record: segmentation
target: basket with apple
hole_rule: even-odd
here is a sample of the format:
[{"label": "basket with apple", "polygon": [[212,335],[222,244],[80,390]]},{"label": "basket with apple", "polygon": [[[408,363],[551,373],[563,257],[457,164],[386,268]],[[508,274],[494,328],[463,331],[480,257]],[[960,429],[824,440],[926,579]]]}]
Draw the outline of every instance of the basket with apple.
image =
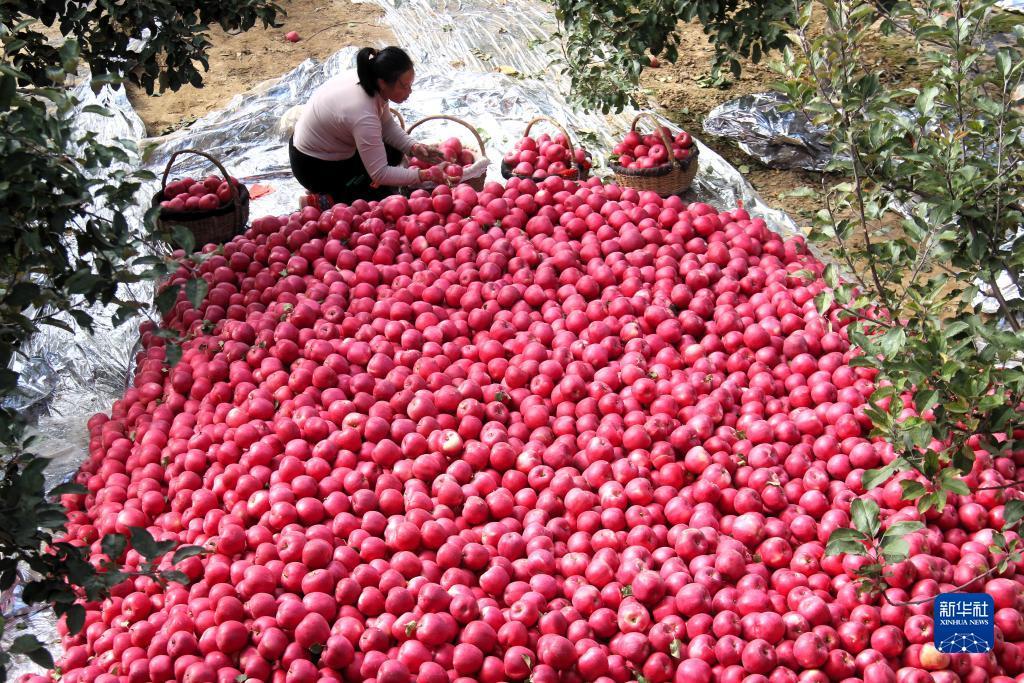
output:
[{"label": "basket with apple", "polygon": [[[556,121],[546,116],[539,116],[528,123],[521,139],[517,141],[513,149],[504,156],[501,167],[502,176],[507,179],[513,177],[526,178],[539,181],[549,176],[556,176],[572,180],[587,179],[592,164],[589,155],[582,147],[574,146],[566,129]],[[544,133],[535,138],[530,135],[533,126],[541,122],[548,122],[558,130],[554,136]]]},{"label": "basket with apple", "polygon": [[[621,186],[643,191],[653,191],[663,196],[678,194],[689,188],[698,170],[698,149],[689,133],[682,131],[674,136],[650,114],[642,112],[633,119],[630,131],[620,143],[613,148],[609,164],[614,176],[615,182]],[[637,124],[642,119],[648,119],[654,126],[655,133],[644,135],[637,131]]]},{"label": "basket with apple", "polygon": [[446,120],[460,124],[470,130],[478,146],[478,153],[466,147],[458,137],[447,138],[438,145],[444,157],[443,167],[414,157],[409,159],[409,166],[415,168],[433,170],[436,184],[456,185],[464,182],[477,191],[482,191],[485,183],[487,168],[490,162],[486,157],[484,143],[478,131],[467,122],[457,117],[446,115],[434,115],[425,117],[409,126],[407,131],[410,135],[416,128],[429,121]]},{"label": "basket with apple", "polygon": [[[160,191],[154,195],[151,205],[160,207],[157,221],[161,228],[166,228],[170,225],[182,225],[192,232],[196,247],[211,243],[219,244],[229,240],[242,232],[248,222],[250,198],[247,186],[230,176],[220,161],[208,154],[197,150],[185,149],[172,154],[164,170]],[[210,175],[202,179],[187,177],[168,182],[172,166],[179,157],[186,154],[193,154],[206,158],[219,170],[221,175]]]}]

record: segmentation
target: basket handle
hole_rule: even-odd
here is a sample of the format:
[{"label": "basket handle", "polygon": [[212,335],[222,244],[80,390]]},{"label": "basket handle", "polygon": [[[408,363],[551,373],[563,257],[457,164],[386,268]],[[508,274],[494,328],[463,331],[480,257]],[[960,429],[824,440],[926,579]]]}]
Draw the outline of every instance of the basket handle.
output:
[{"label": "basket handle", "polygon": [[[656,132],[662,139],[665,145],[667,151],[671,154],[672,144],[672,140],[664,130],[662,125],[654,116],[647,112],[640,112],[635,117],[631,125],[631,130],[636,130],[637,123],[642,119],[648,119],[653,125]],[[681,168],[684,166],[672,156],[671,163]]]},{"label": "basket handle", "polygon": [[554,119],[544,115],[540,115],[529,122],[526,127],[523,136],[528,137],[534,124],[541,122],[547,122],[553,125],[560,132],[564,135],[568,142],[568,150],[573,163],[575,163],[574,152],[574,148],[571,137],[565,128],[558,122]]},{"label": "basket handle", "polygon": [[174,162],[180,155],[187,154],[193,154],[204,157],[215,165],[222,174],[230,189],[233,203],[236,209],[236,214],[240,209],[240,198],[235,184],[231,182],[229,174],[219,160],[207,153],[193,149],[183,149],[173,153],[169,159],[163,173],[161,185],[161,194],[166,188],[167,182],[170,170]]},{"label": "basket handle", "polygon": [[478,131],[465,121],[459,118],[452,116],[440,114],[427,116],[408,127],[406,132],[411,134],[413,130],[429,120],[448,120],[462,125],[471,131],[478,144],[481,155],[486,158],[486,155],[484,143]]},{"label": "basket handle", "polygon": [[389,113],[396,118],[401,128],[404,130],[406,126],[405,120],[399,111],[393,108],[389,108]]}]

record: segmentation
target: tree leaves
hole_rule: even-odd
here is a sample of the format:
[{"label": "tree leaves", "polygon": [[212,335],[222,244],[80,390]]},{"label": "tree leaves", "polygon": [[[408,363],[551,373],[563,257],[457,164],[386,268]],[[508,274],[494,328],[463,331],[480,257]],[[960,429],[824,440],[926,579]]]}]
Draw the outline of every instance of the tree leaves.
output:
[{"label": "tree leaves", "polygon": [[160,541],[156,541],[150,533],[145,529],[138,527],[129,527],[132,547],[146,559],[150,561],[158,559],[174,548],[176,544],[174,540]]},{"label": "tree leaves", "polygon": [[855,529],[868,538],[872,538],[876,536],[880,528],[879,507],[873,500],[862,498],[857,498],[851,504],[851,520]]},{"label": "tree leaves", "polygon": [[716,84],[723,82],[726,69],[738,78],[740,72],[740,57],[748,58],[755,63],[764,55],[789,46],[789,37],[780,24],[795,22],[795,4],[779,0],[759,0],[747,3],[730,0],[721,3],[698,0],[682,0],[668,4],[651,0],[628,2],[624,0],[605,0],[597,4],[591,0],[555,0],[555,13],[560,25],[561,56],[566,58],[573,97],[584,107],[606,113],[620,111],[627,105],[636,105],[641,97],[639,77],[650,64],[649,53],[674,63],[680,51],[678,25],[695,19],[702,24],[715,51],[710,81]]},{"label": "tree leaves", "polygon": [[1014,499],[1007,502],[1005,506],[1003,515],[1004,519],[1004,529],[1008,529],[1012,528],[1020,522],[1024,517],[1024,500]]},{"label": "tree leaves", "polygon": [[104,554],[114,561],[118,561],[122,556],[127,546],[127,540],[122,534],[106,534],[101,541],[101,548]]},{"label": "tree leaves", "polygon": [[897,466],[894,462],[879,469],[870,470],[864,473],[862,480],[862,484],[865,490],[870,490],[885,482],[895,473]]},{"label": "tree leaves", "polygon": [[[998,459],[1020,449],[1020,412],[1024,396],[1024,381],[1019,363],[1024,354],[1024,305],[997,297],[997,283],[1024,281],[1024,240],[1019,231],[1024,180],[1024,118],[1012,97],[1024,68],[1024,52],[1018,42],[989,52],[1002,13],[992,12],[993,2],[891,3],[880,18],[878,3],[857,0],[841,3],[802,3],[796,48],[784,54],[784,90],[793,111],[813,117],[831,148],[837,177],[823,179],[823,198],[828,207],[818,212],[808,240],[826,247],[833,262],[843,264],[851,289],[841,292],[837,274],[826,268],[822,278],[854,320],[846,328],[851,343],[863,350],[849,365],[873,369],[876,389],[863,413],[871,420],[871,435],[887,442],[886,464],[861,475],[862,488],[870,491],[889,482],[899,471],[913,473],[899,483],[902,500],[915,501],[918,514],[943,511],[947,504],[972,492],[963,476],[975,468],[976,452],[987,451]],[[881,532],[875,503],[866,498],[851,504],[852,529],[831,535],[829,550],[871,555],[867,583],[881,581],[883,565],[903,560],[909,551],[908,535],[919,528],[918,522],[898,522]],[[878,68],[864,50],[876,36],[879,17],[889,29],[899,24],[906,51],[891,55],[895,78],[880,78]],[[1024,503],[1009,494],[1003,515],[1008,527],[1018,528],[1024,517]],[[813,301],[819,313],[830,303],[822,290]]]},{"label": "tree leaves", "polygon": [[207,294],[209,287],[208,283],[203,279],[199,277],[194,277],[186,282],[185,290],[187,297],[194,309],[199,310]]},{"label": "tree leaves", "polygon": [[202,555],[206,552],[201,546],[182,546],[176,550],[172,558],[172,564],[177,565],[182,561],[191,557]]},{"label": "tree leaves", "polygon": [[155,304],[160,313],[166,315],[175,304],[179,293],[181,289],[181,285],[175,284],[167,287],[156,296]]},{"label": "tree leaves", "polygon": [[832,532],[826,545],[826,555],[832,556],[842,554],[851,554],[857,556],[864,556],[868,553],[864,542],[870,539],[861,531],[857,529],[847,528],[840,528]]}]

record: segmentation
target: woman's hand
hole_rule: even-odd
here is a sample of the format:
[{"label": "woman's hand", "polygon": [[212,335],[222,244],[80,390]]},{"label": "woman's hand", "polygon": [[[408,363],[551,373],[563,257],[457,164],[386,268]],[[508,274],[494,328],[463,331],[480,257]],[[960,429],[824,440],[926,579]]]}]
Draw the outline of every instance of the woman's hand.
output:
[{"label": "woman's hand", "polygon": [[435,165],[428,169],[419,169],[419,176],[420,182],[433,182],[437,184],[443,184],[445,180],[444,170],[448,163],[443,161],[440,165]]},{"label": "woman's hand", "polygon": [[421,143],[415,143],[411,149],[412,155],[428,163],[433,164],[440,163],[444,159],[443,154],[438,147]]}]

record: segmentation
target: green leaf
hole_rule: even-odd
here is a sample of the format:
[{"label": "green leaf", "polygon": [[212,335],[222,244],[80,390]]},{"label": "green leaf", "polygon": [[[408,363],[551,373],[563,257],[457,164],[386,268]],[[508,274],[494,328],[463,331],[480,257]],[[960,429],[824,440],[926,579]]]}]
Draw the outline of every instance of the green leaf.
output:
[{"label": "green leaf", "polygon": [[966,496],[970,495],[970,490],[966,483],[961,478],[949,478],[947,481],[943,482],[943,488],[947,490],[962,496]]},{"label": "green leaf", "polygon": [[1005,504],[1003,516],[1004,518],[1004,529],[1009,529],[1018,524],[1024,517],[1024,500],[1014,499],[1009,501]]},{"label": "green leaf", "polygon": [[911,480],[904,480],[900,482],[902,490],[901,499],[910,501],[918,499],[927,492],[925,486],[919,482]]},{"label": "green leaf", "polygon": [[890,537],[901,537],[925,528],[923,523],[916,521],[902,521],[890,525],[883,534],[883,538]]},{"label": "green leaf", "polygon": [[165,345],[165,358],[168,366],[174,368],[182,358],[182,350],[180,344],[174,343],[169,343]]},{"label": "green leaf", "polygon": [[909,551],[909,544],[905,539],[896,537],[884,537],[880,545],[880,551],[888,563],[894,563],[899,562],[907,558]]},{"label": "green leaf", "polygon": [[871,490],[883,483],[893,476],[897,469],[896,460],[891,463],[881,468],[866,471],[862,478],[862,484],[865,490]]},{"label": "green leaf", "polygon": [[199,277],[195,277],[186,282],[186,295],[191,304],[194,309],[198,310],[201,306],[205,298],[208,291],[208,283],[203,279]]},{"label": "green leaf", "polygon": [[972,469],[975,458],[973,449],[965,445],[954,451],[952,463],[953,467],[960,472],[968,472]]},{"label": "green leaf", "polygon": [[825,268],[822,275],[824,281],[827,286],[831,288],[834,288],[838,286],[838,271],[835,265],[829,263]]},{"label": "green leaf", "polygon": [[850,540],[855,541],[866,541],[870,539],[870,537],[859,529],[853,528],[837,528],[831,534],[828,540],[839,540],[846,541]]},{"label": "green leaf", "polygon": [[917,392],[914,397],[915,408],[920,415],[934,407],[938,403],[939,397],[939,391],[935,389],[925,389]]},{"label": "green leaf", "polygon": [[849,528],[841,528],[833,531],[828,540],[826,547],[826,554],[832,556],[842,554],[849,554],[861,556],[867,554],[867,549],[864,543],[869,537],[857,529]]},{"label": "green leaf", "polygon": [[23,309],[28,306],[41,294],[41,288],[35,283],[22,281],[15,283],[6,297],[5,302]]},{"label": "green leaf", "polygon": [[72,482],[68,482],[54,487],[49,493],[49,497],[54,498],[67,494],[84,495],[88,493],[88,489],[82,485]]},{"label": "green leaf", "polygon": [[678,639],[674,639],[670,644],[670,654],[673,658],[680,659],[682,658],[683,650],[683,642]]},{"label": "green leaf", "polygon": [[146,559],[151,560],[158,558],[162,553],[158,544],[150,533],[146,529],[139,527],[129,527],[132,548]]},{"label": "green leaf", "polygon": [[904,349],[906,342],[906,333],[903,327],[894,327],[887,331],[877,342],[880,350],[887,360],[892,360]]},{"label": "green leaf", "polygon": [[69,632],[73,635],[79,633],[84,626],[86,615],[85,609],[80,605],[74,604],[68,607],[66,614],[66,622]]},{"label": "green leaf", "polygon": [[127,545],[127,540],[122,534],[108,534],[101,540],[101,548],[104,554],[111,558],[111,560],[117,561],[123,554]]},{"label": "green leaf", "polygon": [[915,103],[915,107],[921,115],[926,116],[930,114],[934,107],[934,101],[939,92],[939,88],[934,85],[927,85],[920,93]]},{"label": "green leaf", "polygon": [[181,225],[173,225],[172,230],[173,240],[187,255],[195,252],[195,236],[191,230]]},{"label": "green leaf", "polygon": [[16,80],[12,75],[4,74],[0,79],[0,111],[5,111],[10,108],[16,93]]},{"label": "green leaf", "polygon": [[190,580],[187,575],[180,571],[170,570],[161,573],[161,577],[168,582],[175,582],[187,587],[190,583]]},{"label": "green leaf", "polygon": [[826,546],[826,555],[829,556],[843,555],[843,554],[859,556],[867,556],[867,550],[863,544],[855,541],[845,540],[832,540],[830,539]]},{"label": "green leaf", "polygon": [[877,504],[873,500],[862,498],[857,498],[851,504],[851,516],[854,527],[869,538],[874,538],[880,529],[879,509]]},{"label": "green leaf", "polygon": [[177,283],[166,288],[156,297],[155,304],[160,313],[166,315],[176,303],[179,292],[181,288]]},{"label": "green leaf", "polygon": [[172,564],[176,565],[186,559],[204,554],[206,550],[200,546],[191,545],[179,547],[175,552],[172,558]]},{"label": "green leaf", "polygon": [[86,294],[92,291],[102,282],[102,278],[87,268],[77,270],[64,284],[70,294]]},{"label": "green leaf", "polygon": [[833,290],[827,288],[815,297],[814,301],[817,312],[821,315],[823,315],[827,312],[834,302],[835,295]]}]

